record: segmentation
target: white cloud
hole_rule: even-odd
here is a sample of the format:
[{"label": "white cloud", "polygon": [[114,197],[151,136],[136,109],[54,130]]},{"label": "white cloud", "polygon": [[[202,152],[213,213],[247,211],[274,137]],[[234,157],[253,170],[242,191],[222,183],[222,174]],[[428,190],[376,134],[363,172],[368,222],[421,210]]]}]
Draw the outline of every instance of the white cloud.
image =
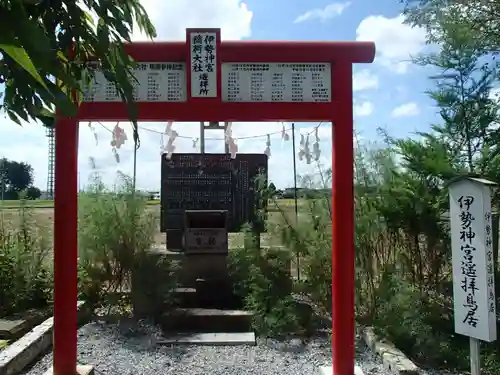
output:
[{"label": "white cloud", "polygon": [[374,41],[376,45],[377,56],[375,61],[389,68],[399,74],[406,73],[411,62],[411,57],[416,55],[423,51],[425,46],[426,34],[422,28],[413,28],[403,23],[405,17],[401,15],[390,19],[380,15],[371,15],[361,21],[356,31],[358,41]]},{"label": "white cloud", "polygon": [[[157,30],[157,40],[186,40],[185,28],[221,28],[221,38],[227,40],[237,40],[251,36],[251,22],[253,17],[253,13],[244,2],[238,0],[142,0],[141,3],[145,8]],[[148,39],[138,33],[134,35],[134,40],[146,40]]]},{"label": "white cloud", "polygon": [[371,115],[373,111],[374,107],[373,103],[366,101],[360,104],[354,104],[354,116],[361,117],[365,117]]},{"label": "white cloud", "polygon": [[403,95],[406,95],[408,93],[408,89],[404,86],[403,85],[400,85],[396,86],[396,90],[399,94]]},{"label": "white cloud", "polygon": [[368,69],[364,69],[360,71],[353,74],[353,91],[359,91],[371,89],[377,89],[379,86],[379,81],[378,76],[372,74]]},{"label": "white cloud", "polygon": [[350,2],[345,2],[343,3],[334,3],[330,4],[323,8],[318,8],[312,9],[298,16],[294,21],[295,24],[307,21],[315,20],[319,20],[322,22],[326,21],[342,14],[351,4]]},{"label": "white cloud", "polygon": [[393,117],[406,117],[418,115],[420,112],[420,110],[418,106],[415,102],[410,102],[401,105],[393,109],[391,113],[392,118]]}]

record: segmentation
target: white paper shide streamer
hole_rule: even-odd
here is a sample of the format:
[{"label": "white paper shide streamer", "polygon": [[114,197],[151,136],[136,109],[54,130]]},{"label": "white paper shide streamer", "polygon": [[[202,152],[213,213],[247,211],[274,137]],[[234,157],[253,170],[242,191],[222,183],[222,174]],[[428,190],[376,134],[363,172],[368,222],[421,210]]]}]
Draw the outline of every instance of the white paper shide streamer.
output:
[{"label": "white paper shide streamer", "polygon": [[[174,121],[168,121],[164,132],[162,135],[161,146],[161,150],[162,154],[166,152],[166,158],[170,160],[172,156],[175,151],[176,146],[175,148],[174,142],[177,137],[178,137],[178,133],[174,130],[172,130],[173,122]],[[166,146],[163,143],[163,137],[165,136],[169,136]]]},{"label": "white paper shide streamer", "polygon": [[320,146],[319,145],[320,139],[318,133],[318,128],[320,127],[316,127],[314,131],[315,138],[315,142],[313,144],[313,149],[312,153],[315,161],[319,161],[321,154]]},{"label": "white paper shide streamer", "polygon": [[269,158],[271,155],[271,141],[270,134],[267,134],[266,147],[264,154],[268,156]]},{"label": "white paper shide streamer", "polygon": [[115,159],[117,163],[120,163],[120,157],[118,151],[125,143],[128,139],[124,129],[119,126],[118,122],[113,129],[112,132],[112,139],[110,143]]},{"label": "white paper shide streamer", "polygon": [[[271,151],[271,134],[267,134],[266,137],[266,147],[263,153],[269,157],[271,157],[272,152]],[[290,137],[284,124],[282,124],[281,134],[281,138],[283,142],[286,142],[290,140]]]},{"label": "white paper shide streamer", "polygon": [[98,135],[94,125],[93,125],[91,121],[90,123],[89,121],[88,126],[94,137],[96,144],[97,147],[98,145]]},{"label": "white paper shide streamer", "polygon": [[301,139],[299,145],[300,146],[300,150],[298,154],[299,160],[302,161],[304,160],[305,154],[305,148],[304,150],[305,144],[305,138],[304,134],[302,134],[300,135]]},{"label": "white paper shide streamer", "polygon": [[[300,161],[304,161],[309,165],[313,160],[318,162],[321,156],[320,142],[318,124],[311,133],[300,134],[300,139],[298,157]],[[178,132],[172,129],[173,125],[173,121],[168,121],[164,131],[161,135],[160,140],[160,149],[162,156],[164,153],[167,159],[171,159],[173,154],[176,150],[175,141],[179,136]],[[112,151],[117,163],[120,163],[119,149],[123,146],[128,139],[124,130],[117,122],[112,131],[112,139],[110,143]],[[232,123],[228,121],[224,135],[224,142],[228,145],[228,149],[232,159],[236,157],[238,150],[237,140],[232,136]],[[272,155],[271,148],[271,135],[275,133],[265,134],[266,140],[266,147],[263,153],[269,157]],[[290,137],[284,124],[282,124],[281,133],[281,138],[283,142],[289,141]],[[88,126],[94,137],[98,146],[98,134],[92,122],[88,122]],[[191,140],[193,149],[197,149],[199,145],[199,138],[194,136]],[[310,138],[313,133],[314,141],[311,146],[311,140]]]},{"label": "white paper shide streamer", "polygon": [[307,164],[311,164],[312,160],[319,161],[321,154],[320,146],[319,145],[320,139],[318,133],[318,126],[314,128],[314,135],[315,139],[312,148],[311,152],[310,145],[310,134],[301,134],[300,147],[301,148],[298,154],[299,160],[301,161],[305,160]]},{"label": "white paper shide streamer", "polygon": [[225,137],[225,142],[228,146],[229,152],[231,156],[232,160],[233,159],[235,158],[238,151],[238,147],[235,140],[232,136],[232,123],[228,122],[226,127],[225,134],[224,139]]},{"label": "white paper shide streamer", "polygon": [[288,142],[290,138],[288,133],[287,132],[284,123],[282,126],[281,134],[282,140],[286,142],[287,140]]}]

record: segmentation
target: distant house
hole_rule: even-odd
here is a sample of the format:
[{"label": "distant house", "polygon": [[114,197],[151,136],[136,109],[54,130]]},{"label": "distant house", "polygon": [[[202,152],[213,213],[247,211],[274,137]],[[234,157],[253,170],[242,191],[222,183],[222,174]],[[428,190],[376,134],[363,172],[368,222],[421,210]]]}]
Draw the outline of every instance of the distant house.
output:
[{"label": "distant house", "polygon": [[148,192],[144,192],[144,194],[147,198],[149,200],[160,200],[160,192],[158,191],[146,191]]}]

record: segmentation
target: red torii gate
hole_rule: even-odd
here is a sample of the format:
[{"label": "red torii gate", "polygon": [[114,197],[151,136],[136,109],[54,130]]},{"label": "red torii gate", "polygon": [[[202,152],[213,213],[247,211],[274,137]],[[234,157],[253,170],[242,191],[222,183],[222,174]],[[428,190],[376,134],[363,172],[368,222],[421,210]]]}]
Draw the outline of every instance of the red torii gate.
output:
[{"label": "red torii gate", "polygon": [[[221,42],[219,29],[186,29],[186,42],[138,42],[127,45],[127,51],[138,63],[138,80],[149,80],[148,87],[140,85],[137,95],[138,121],[247,121],[331,121],[333,142],[332,161],[333,174],[332,193],[332,244],[333,336],[332,341],[333,369],[334,375],[353,375],[355,351],[354,344],[355,327],[354,314],[354,233],[352,64],[357,63],[372,63],[375,55],[375,44],[370,42],[234,41]],[[129,116],[125,105],[115,93],[109,93],[103,85],[98,85],[81,105],[76,118],[59,118],[56,123],[55,142],[54,285],[54,373],[58,375],[74,375],[77,357],[77,197],[78,121],[129,121]]]}]

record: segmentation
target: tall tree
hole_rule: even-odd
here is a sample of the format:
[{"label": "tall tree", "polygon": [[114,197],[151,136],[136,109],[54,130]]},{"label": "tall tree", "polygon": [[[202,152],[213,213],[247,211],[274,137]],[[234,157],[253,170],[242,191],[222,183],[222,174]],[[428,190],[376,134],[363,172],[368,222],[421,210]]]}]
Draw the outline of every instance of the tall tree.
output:
[{"label": "tall tree", "polygon": [[437,52],[415,59],[419,64],[432,67],[438,70],[438,74],[431,77],[435,84],[435,88],[427,93],[435,102],[443,122],[440,126],[433,126],[434,132],[449,148],[458,166],[471,172],[478,172],[477,167],[480,159],[485,155],[483,151],[487,146],[498,147],[491,142],[492,136],[497,130],[492,126],[496,123],[498,107],[496,102],[491,96],[492,85],[496,79],[496,70],[494,66],[485,54],[483,48],[478,46],[467,25],[461,24],[461,18],[445,18],[436,23],[440,28],[440,42]]},{"label": "tall tree", "polygon": [[2,157],[0,160],[0,189],[3,189],[4,199],[18,199],[19,193],[31,187],[33,182],[33,168],[28,163],[12,161]]},{"label": "tall tree", "polygon": [[429,42],[439,42],[441,38],[441,22],[450,18],[455,20],[469,30],[469,34],[473,36],[476,46],[492,53],[498,53],[500,50],[500,1],[495,0],[399,0],[405,5],[404,12],[407,23],[413,26],[417,26],[424,27],[428,33]]},{"label": "tall tree", "polygon": [[[72,92],[77,91],[79,101],[83,90],[90,82],[92,74],[86,63],[90,57],[98,59],[106,77],[115,84],[122,98],[128,105],[131,118],[135,125],[135,108],[133,104],[133,89],[130,77],[130,68],[134,65],[133,60],[125,53],[124,42],[130,42],[135,24],[147,37],[155,37],[155,30],[139,0],[108,0],[104,1],[84,0],[79,1],[67,0],[6,0],[0,2],[0,83],[6,84],[1,107],[13,121],[20,123],[21,119],[26,121],[39,120],[45,125],[52,126],[56,107],[66,116],[74,115],[77,108],[73,101]],[[138,135],[135,126],[134,136]]]},{"label": "tall tree", "polygon": [[[492,98],[491,88],[499,79],[499,63],[495,58],[500,48],[500,0],[474,0],[465,2],[454,0],[405,0],[407,21],[411,24],[424,27],[428,33],[428,41],[437,45],[439,49],[437,54],[421,59],[421,63],[437,67],[442,73],[435,78],[437,88],[429,93],[440,109],[443,125],[433,127],[434,133],[451,149],[453,157],[450,164],[457,163],[457,169],[466,167],[469,172],[474,172],[496,181],[500,181],[500,129],[498,125],[498,98]],[[498,207],[500,192],[496,190],[492,203]],[[498,265],[498,252],[494,250],[494,263]]]}]

